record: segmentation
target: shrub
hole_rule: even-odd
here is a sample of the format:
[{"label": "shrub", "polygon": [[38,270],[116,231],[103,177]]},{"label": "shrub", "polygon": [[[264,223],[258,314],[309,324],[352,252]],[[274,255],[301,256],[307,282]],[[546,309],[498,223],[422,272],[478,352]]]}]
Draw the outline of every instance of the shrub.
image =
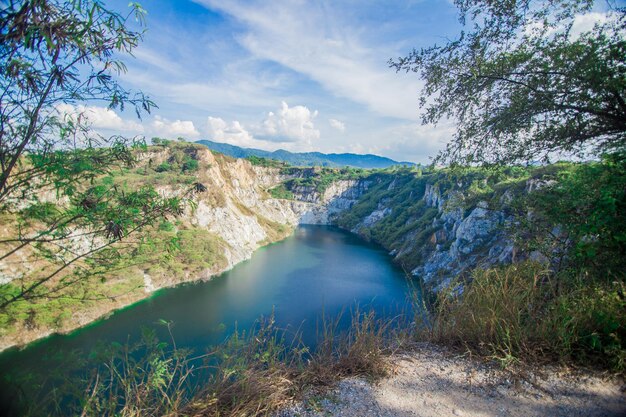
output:
[{"label": "shrub", "polygon": [[167,162],[163,162],[155,168],[155,171],[160,173],[163,172],[167,172],[172,170],[172,166],[171,164]]},{"label": "shrub", "polygon": [[183,161],[182,170],[184,172],[190,172],[197,171],[199,168],[199,164],[197,160],[190,158],[186,158],[184,162]]},{"label": "shrub", "polygon": [[293,193],[286,188],[284,184],[280,184],[280,185],[269,190],[268,190],[272,198],[281,199],[294,199],[294,197]]}]

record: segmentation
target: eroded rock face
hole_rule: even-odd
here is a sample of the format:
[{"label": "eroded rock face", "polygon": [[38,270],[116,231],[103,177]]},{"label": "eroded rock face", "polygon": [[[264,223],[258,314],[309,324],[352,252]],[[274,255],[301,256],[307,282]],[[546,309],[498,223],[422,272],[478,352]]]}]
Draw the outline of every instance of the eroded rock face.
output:
[{"label": "eroded rock face", "polygon": [[[390,255],[400,262],[406,261],[408,256],[419,260],[419,264],[410,271],[414,276],[422,278],[426,285],[436,291],[449,284],[452,278],[478,267],[488,267],[500,264],[507,264],[529,257],[529,254],[520,254],[513,241],[511,230],[514,219],[504,208],[512,199],[512,193],[504,192],[502,197],[496,207],[491,207],[487,201],[481,201],[468,209],[463,203],[463,194],[460,190],[442,193],[437,185],[426,184],[421,199],[426,207],[434,208],[437,212],[431,224],[417,228],[408,227],[406,232],[397,238],[396,244],[392,244]],[[393,204],[383,198],[373,210],[362,217],[360,222],[350,230],[369,239],[369,230],[386,217],[394,214]],[[529,183],[525,192],[532,192],[543,185]],[[420,234],[425,229],[432,230],[432,235],[428,236],[425,243]],[[420,196],[410,191],[409,200],[419,200]],[[530,254],[531,259],[547,262],[536,254]],[[394,190],[398,187],[394,179],[387,188]]]},{"label": "eroded rock face", "polygon": [[[512,259],[513,244],[505,232],[505,216],[502,211],[489,209],[486,202],[480,202],[465,218],[461,209],[456,209],[448,212],[442,211],[440,217],[434,221],[435,226],[442,227],[433,234],[434,249],[421,265],[412,271],[413,275],[422,277],[424,282],[433,284],[437,288],[447,285],[450,278],[479,265],[486,266],[502,263],[510,263]],[[441,204],[440,196],[436,204]]]},{"label": "eroded rock face", "polygon": [[321,193],[317,192],[314,187],[295,186],[291,190],[294,195],[295,200],[290,200],[288,206],[297,219],[297,224],[317,224],[324,225],[333,224],[335,216],[345,210],[350,209],[367,190],[372,182],[365,180],[340,180],[331,184]]}]

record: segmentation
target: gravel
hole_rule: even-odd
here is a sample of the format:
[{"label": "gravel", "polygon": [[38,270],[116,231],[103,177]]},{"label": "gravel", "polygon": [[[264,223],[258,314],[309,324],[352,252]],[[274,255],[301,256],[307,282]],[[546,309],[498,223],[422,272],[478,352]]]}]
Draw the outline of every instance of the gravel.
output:
[{"label": "gravel", "polygon": [[275,417],[316,417],[320,416],[362,417],[371,416],[390,417],[419,416],[423,417],[456,416],[555,416],[573,417],[626,416],[626,386],[622,380],[586,371],[575,371],[552,367],[524,371],[523,375],[501,370],[497,366],[464,356],[459,356],[444,348],[428,344],[422,344],[413,352],[394,355],[389,360],[390,376],[373,384],[361,378],[349,378],[341,381],[334,390],[323,395],[308,394],[304,401],[280,412]]}]

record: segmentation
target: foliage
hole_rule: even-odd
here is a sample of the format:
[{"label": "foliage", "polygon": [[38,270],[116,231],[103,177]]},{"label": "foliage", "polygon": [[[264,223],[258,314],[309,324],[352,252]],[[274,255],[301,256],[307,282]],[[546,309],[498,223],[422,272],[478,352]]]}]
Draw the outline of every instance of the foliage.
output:
[{"label": "foliage", "polygon": [[282,183],[287,190],[292,192],[301,187],[311,188],[320,194],[323,194],[329,186],[338,181],[345,180],[356,180],[365,177],[372,172],[359,168],[346,167],[344,168],[333,168],[319,167],[311,168],[283,167],[280,172],[285,175],[295,176],[296,177]]},{"label": "foliage", "polygon": [[[154,103],[142,93],[125,90],[115,78],[126,69],[121,59],[131,53],[141,40],[144,10],[133,2],[126,17],[106,8],[102,2],[93,0],[82,1],[56,0],[20,1],[10,0],[0,11],[0,166],[0,212],[12,216],[16,223],[9,230],[10,235],[0,241],[0,269],[14,282],[0,284],[0,310],[23,299],[58,297],[67,287],[76,285],[109,265],[110,257],[133,245],[127,238],[132,234],[166,216],[180,214],[186,197],[163,198],[148,185],[130,189],[102,180],[116,170],[132,167],[136,163],[133,151],[145,147],[141,139],[128,139],[116,136],[106,139],[92,130],[86,117],[75,104],[96,100],[105,102],[111,108],[134,107],[137,115],[154,107]],[[16,263],[27,265],[24,275],[16,276],[9,265]],[[20,288],[20,292],[4,291],[6,285]]]},{"label": "foliage", "polygon": [[[27,289],[45,278],[58,261],[59,251],[45,253],[22,251],[22,256],[28,256],[29,264],[19,266],[31,267],[28,274],[16,275],[12,282],[0,285],[0,300],[12,300],[0,313],[0,336],[19,340],[18,332],[23,328],[29,331],[46,330],[64,331],[75,327],[75,317],[97,317],[122,303],[126,304],[145,297],[144,274],[148,273],[155,286],[181,281],[189,274],[197,274],[223,267],[226,262],[222,253],[226,244],[215,235],[205,230],[192,228],[172,215],[153,217],[128,238],[117,240],[97,253],[76,261],[71,271],[60,271],[57,276],[33,289]],[[195,190],[196,176],[174,171],[159,173],[148,167],[149,162],[146,158],[137,168],[115,170],[108,175],[94,180],[87,193],[91,198],[79,204],[81,210],[87,205],[90,214],[96,217],[117,216],[132,222],[135,215],[141,217],[148,206],[144,207],[146,191],[158,199],[153,187],[169,186],[187,193],[189,187]],[[0,221],[8,228],[3,233],[3,240],[21,231],[23,235],[58,222],[71,210],[68,206],[57,200],[56,204],[45,202],[29,205],[16,214],[4,215]],[[124,204],[143,202],[139,209],[126,214],[119,211],[118,202],[99,199],[100,195],[114,188],[118,191],[114,195],[125,196]],[[69,242],[76,241],[85,244],[102,238],[82,233],[76,238],[68,237]],[[185,144],[170,151],[174,153],[190,148],[187,153],[193,154],[194,145]],[[121,230],[130,232],[126,223],[119,223]],[[155,149],[150,147],[144,154],[150,155]],[[76,217],[75,222],[83,221]],[[190,199],[196,194],[189,194]]]},{"label": "foliage", "polygon": [[[197,149],[191,145],[185,144],[181,145],[174,142],[168,141],[164,139],[158,142],[160,146],[162,146],[168,149],[170,155],[168,159],[154,168],[154,171],[158,173],[171,172],[193,173],[199,169],[199,163],[197,159]],[[148,173],[146,168],[143,173]],[[153,138],[153,143],[157,138]]]},{"label": "foliage", "polygon": [[281,168],[289,165],[285,162],[273,159],[255,156],[256,155],[252,155],[245,158],[252,164],[257,166],[277,168]]},{"label": "foliage", "polygon": [[[591,273],[596,276],[603,276],[608,280],[623,273],[626,256],[626,159],[622,154],[605,155],[601,161],[581,164],[561,165],[561,169],[551,173],[543,172],[540,188],[517,199],[514,205],[521,223],[519,229],[518,237],[522,247],[527,246],[529,250],[539,250],[547,257],[554,260],[553,266],[560,269],[570,268]],[[529,211],[533,212],[532,216],[522,215]]]},{"label": "foliage", "polygon": [[[90,154],[105,159],[97,162],[127,162],[129,155],[124,138],[116,137],[107,140],[94,134],[87,127],[81,115],[65,115],[58,109],[60,104],[88,100],[103,100],[113,107],[135,106],[138,115],[140,110],[150,110],[155,104],[142,94],[124,90],[112,76],[124,71],[125,67],[117,57],[131,52],[143,35],[128,28],[128,20],[134,16],[141,22],[144,10],[135,4],[127,17],[106,9],[99,1],[48,1],[24,2],[11,0],[0,12],[0,87],[2,91],[2,106],[0,112],[0,131],[2,135],[0,158],[2,173],[0,177],[0,201],[4,203],[11,194],[24,188],[24,178],[46,180],[89,172],[89,167],[81,167],[76,161],[89,160]],[[22,170],[18,176],[14,172],[25,152],[38,157],[37,171]],[[69,160],[64,159],[65,153],[54,152],[61,148],[82,150],[81,154],[68,153]],[[108,152],[98,151],[104,144],[112,149]],[[65,169],[69,166],[75,171]]]},{"label": "foliage", "polygon": [[[97,416],[182,415],[223,416],[268,415],[301,398],[311,388],[322,392],[332,387],[342,378],[353,376],[365,377],[374,380],[387,374],[386,356],[399,349],[411,339],[410,321],[407,317],[377,318],[373,312],[356,309],[351,315],[348,327],[345,331],[339,331],[340,316],[333,318],[323,317],[315,349],[305,345],[298,333],[294,334],[276,326],[273,315],[260,318],[252,328],[244,331],[236,331],[222,343],[212,347],[203,353],[197,353],[178,347],[171,331],[173,324],[162,320],[161,325],[167,328],[171,339],[167,342],[157,339],[155,330],[143,328],[141,341],[124,345],[115,343],[92,352],[86,360],[84,354],[75,366],[89,370],[84,374],[65,368],[62,375],[55,376],[55,390],[42,390],[36,402],[31,396],[22,405],[21,415],[74,415]],[[54,404],[63,404],[55,409]]]},{"label": "foliage", "polygon": [[460,21],[470,29],[445,44],[414,51],[390,63],[397,71],[414,71],[426,81],[420,103],[425,110],[422,119],[425,124],[453,118],[459,127],[454,137],[437,161],[467,163],[503,163],[547,159],[556,152],[583,155],[588,152],[612,152],[626,148],[626,71],[626,9],[615,9],[605,21],[597,24],[593,30],[579,35],[574,32],[574,18],[579,13],[589,12],[594,2],[589,0],[493,2],[484,0],[455,0],[461,14]]},{"label": "foliage", "polygon": [[294,199],[294,194],[286,188],[284,184],[281,184],[273,188],[269,189],[269,192],[272,197],[272,198],[281,199]]}]

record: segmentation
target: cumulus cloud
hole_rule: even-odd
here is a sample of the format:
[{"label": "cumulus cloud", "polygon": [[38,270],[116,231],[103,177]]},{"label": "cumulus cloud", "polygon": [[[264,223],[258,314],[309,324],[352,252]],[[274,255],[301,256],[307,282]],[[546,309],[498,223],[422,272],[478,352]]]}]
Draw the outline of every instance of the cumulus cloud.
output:
[{"label": "cumulus cloud", "polygon": [[222,119],[223,118],[209,116],[207,120],[207,132],[212,140],[219,142],[227,143],[232,145],[244,147],[258,147],[260,143],[236,120],[229,123]]},{"label": "cumulus cloud", "polygon": [[320,131],[315,128],[313,120],[317,117],[318,112],[309,110],[307,107],[299,105],[290,108],[287,103],[283,101],[280,108],[275,112],[269,112],[267,117],[262,123],[260,127],[257,131],[257,135],[266,140],[277,142],[300,142],[308,144],[312,144],[314,140],[319,139],[320,135]]},{"label": "cumulus cloud", "polygon": [[76,121],[79,116],[86,120],[91,127],[96,129],[113,130],[122,133],[133,133],[135,134],[144,132],[144,127],[139,123],[133,120],[122,119],[116,112],[106,107],[78,105],[63,103],[56,106],[56,110],[61,117],[66,117]]},{"label": "cumulus cloud", "polygon": [[176,137],[195,138],[199,136],[199,132],[196,129],[192,121],[180,120],[171,121],[156,115],[151,124],[151,130],[155,135],[169,138]]},{"label": "cumulus cloud", "polygon": [[246,127],[237,120],[228,122],[221,118],[209,116],[207,120],[206,129],[212,140],[244,147],[252,147],[267,150],[275,150],[281,148],[293,151],[307,151],[312,149],[313,141],[320,139],[320,131],[314,127],[314,119],[318,116],[318,112],[301,105],[290,107],[285,101],[278,110],[268,112],[266,118],[259,124]]},{"label": "cumulus cloud", "polygon": [[344,123],[338,120],[330,118],[329,121],[330,126],[337,130],[341,132],[344,132],[346,128]]}]

